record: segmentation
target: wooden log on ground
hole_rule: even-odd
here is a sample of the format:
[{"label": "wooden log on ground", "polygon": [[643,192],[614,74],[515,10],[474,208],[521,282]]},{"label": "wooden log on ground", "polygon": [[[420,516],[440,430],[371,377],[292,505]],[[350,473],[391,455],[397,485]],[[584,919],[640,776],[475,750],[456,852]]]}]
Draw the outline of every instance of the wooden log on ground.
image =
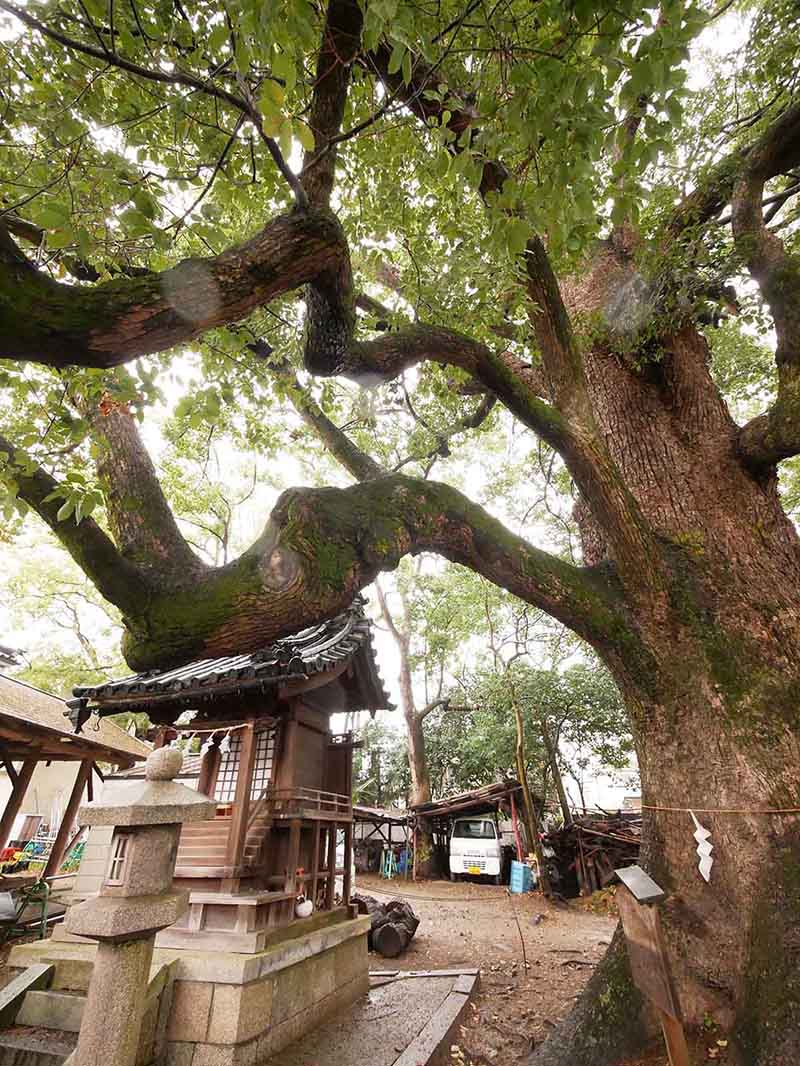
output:
[{"label": "wooden log on ground", "polygon": [[358,907],[360,914],[371,914],[371,926],[368,938],[368,947],[386,957],[393,958],[398,956],[407,948],[419,925],[419,920],[408,903],[400,900],[393,900],[385,904],[380,904],[375,898],[357,894],[351,899]]}]

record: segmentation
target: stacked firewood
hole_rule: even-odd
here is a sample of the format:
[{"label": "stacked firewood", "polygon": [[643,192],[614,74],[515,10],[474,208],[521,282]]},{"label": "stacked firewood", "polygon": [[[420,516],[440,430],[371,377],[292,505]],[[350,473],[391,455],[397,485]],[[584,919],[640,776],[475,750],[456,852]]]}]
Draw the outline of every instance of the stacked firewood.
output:
[{"label": "stacked firewood", "polygon": [[575,818],[571,824],[547,833],[543,839],[543,846],[554,853],[549,859],[554,882],[553,888],[564,896],[589,895],[607,886],[614,878],[614,869],[637,863],[641,836],[641,813],[620,811],[615,814],[587,814]]},{"label": "stacked firewood", "polygon": [[385,957],[397,957],[405,950],[413,937],[419,924],[419,920],[408,903],[401,900],[395,900],[382,904],[372,897],[361,894],[352,896],[352,902],[357,903],[359,914],[369,914],[371,918],[371,927],[368,936],[368,947]]}]

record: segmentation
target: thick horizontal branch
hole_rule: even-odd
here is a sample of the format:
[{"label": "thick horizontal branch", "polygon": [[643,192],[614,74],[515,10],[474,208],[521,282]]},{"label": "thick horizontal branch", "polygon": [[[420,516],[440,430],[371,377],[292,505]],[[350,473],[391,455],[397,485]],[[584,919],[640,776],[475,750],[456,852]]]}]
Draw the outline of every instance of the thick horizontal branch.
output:
[{"label": "thick horizontal branch", "polygon": [[347,250],[342,230],[329,212],[308,210],[279,216],[269,222],[256,236],[213,257],[186,259],[170,269],[133,278],[121,277],[92,287],[57,283],[27,261],[7,236],[0,246],[0,358],[35,361],[54,366],[78,365],[107,368],[190,341],[213,327],[235,322],[282,294],[294,290],[341,261]]},{"label": "thick horizontal branch", "polygon": [[232,654],[252,650],[288,632],[339,612],[382,571],[394,569],[405,554],[429,551],[466,566],[549,613],[595,644],[617,641],[621,647],[636,642],[616,595],[614,578],[608,570],[601,575],[571,565],[527,543],[450,486],[392,474],[347,488],[293,489],[281,495],[262,537],[238,560],[152,602],[139,618],[128,622],[126,657],[135,669],[159,666],[196,656]]}]

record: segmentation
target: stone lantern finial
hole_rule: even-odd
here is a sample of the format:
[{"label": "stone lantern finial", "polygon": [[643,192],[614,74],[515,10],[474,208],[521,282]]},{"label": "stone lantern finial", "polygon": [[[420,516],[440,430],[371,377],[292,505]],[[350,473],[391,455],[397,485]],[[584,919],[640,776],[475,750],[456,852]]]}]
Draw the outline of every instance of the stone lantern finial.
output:
[{"label": "stone lantern finial", "polygon": [[183,760],[183,754],[178,748],[164,747],[153,750],[145,762],[145,778],[150,781],[165,781],[174,780],[181,771]]}]

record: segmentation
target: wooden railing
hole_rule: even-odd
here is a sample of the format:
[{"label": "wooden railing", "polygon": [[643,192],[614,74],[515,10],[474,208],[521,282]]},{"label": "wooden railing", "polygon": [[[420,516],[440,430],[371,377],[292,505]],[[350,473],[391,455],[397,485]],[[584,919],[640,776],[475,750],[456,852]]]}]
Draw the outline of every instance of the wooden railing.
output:
[{"label": "wooden railing", "polygon": [[270,787],[261,793],[257,799],[251,802],[247,822],[247,831],[250,831],[259,815],[288,814],[304,811],[319,811],[329,817],[338,816],[345,820],[352,819],[352,799],[346,795],[314,789],[296,787],[292,788],[276,789]]},{"label": "wooden railing", "polygon": [[338,815],[348,819],[352,817],[352,799],[346,795],[315,789],[294,787],[279,789],[269,789],[265,794],[265,806],[270,813],[290,813],[302,811],[318,811],[331,816]]}]

